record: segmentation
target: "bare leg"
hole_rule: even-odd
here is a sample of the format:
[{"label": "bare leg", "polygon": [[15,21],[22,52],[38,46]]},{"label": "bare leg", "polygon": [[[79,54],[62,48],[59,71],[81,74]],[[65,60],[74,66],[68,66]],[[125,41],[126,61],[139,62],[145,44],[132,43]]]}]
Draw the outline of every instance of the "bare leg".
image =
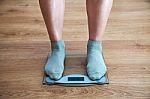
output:
[{"label": "bare leg", "polygon": [[112,6],[113,0],[87,0],[86,4],[87,10],[88,19],[89,33],[89,39],[92,40],[102,41],[102,39],[105,29],[106,25],[109,15],[110,11]]},{"label": "bare leg", "polygon": [[58,41],[62,39],[63,24],[64,14],[64,0],[39,0],[40,5],[42,13],[44,18],[48,33],[49,33],[50,40],[53,41]]},{"label": "bare leg", "polygon": [[65,48],[64,41],[62,39],[63,24],[64,12],[64,0],[39,0],[40,5],[41,9],[44,19],[49,35],[51,42],[51,47],[52,51],[48,58],[47,62],[45,66],[45,73],[52,79],[53,79],[57,80],[61,78],[64,70],[64,66],[65,52]]},{"label": "bare leg", "polygon": [[104,75],[106,74],[107,69],[103,58],[102,51],[102,45],[101,43],[102,39],[105,29],[108,18],[112,5],[113,0],[87,0],[86,4],[87,10],[88,19],[89,33],[89,39],[87,47],[87,72],[90,79],[94,80],[99,79]]}]

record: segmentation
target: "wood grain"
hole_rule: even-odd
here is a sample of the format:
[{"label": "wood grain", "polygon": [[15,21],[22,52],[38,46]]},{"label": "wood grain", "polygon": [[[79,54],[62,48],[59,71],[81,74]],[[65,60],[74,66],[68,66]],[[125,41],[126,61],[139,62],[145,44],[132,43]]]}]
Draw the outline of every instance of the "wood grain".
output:
[{"label": "wood grain", "polygon": [[[109,19],[103,43],[103,51],[104,55],[107,65],[110,84],[102,86],[78,87],[49,86],[42,85],[43,73],[43,67],[46,61],[48,54],[50,50],[50,45],[48,36],[41,13],[39,7],[38,0],[0,0],[0,99],[68,99],[99,99],[103,98],[124,99],[132,99],[136,98],[145,99],[150,99],[150,0],[114,0],[112,11]],[[87,19],[85,9],[85,0],[66,0],[66,6],[64,24],[64,33],[63,37],[66,45],[67,57],[65,65],[65,70],[64,75],[75,73],[80,73],[82,74],[86,73],[85,67],[86,51],[86,46],[88,38]]]}]

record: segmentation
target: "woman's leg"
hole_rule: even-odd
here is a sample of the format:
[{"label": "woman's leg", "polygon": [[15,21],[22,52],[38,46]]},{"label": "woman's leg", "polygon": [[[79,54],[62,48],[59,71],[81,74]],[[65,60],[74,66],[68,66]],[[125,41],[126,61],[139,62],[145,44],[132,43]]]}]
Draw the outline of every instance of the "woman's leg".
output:
[{"label": "woman's leg", "polygon": [[64,0],[39,0],[39,2],[41,10],[47,29],[51,42],[51,47],[52,51],[51,55],[48,56],[48,58],[47,62],[45,66],[45,70],[46,74],[50,76],[51,79],[55,79],[56,80],[60,78],[61,78],[62,75],[64,70],[64,66],[65,52],[65,48],[64,41],[62,39],[63,24],[64,12]]},{"label": "woman's leg", "polygon": [[39,0],[40,5],[41,9],[45,22],[49,35],[51,41],[58,41],[62,39],[63,24],[64,14],[64,0]]},{"label": "woman's leg", "polygon": [[102,48],[101,43],[106,26],[110,11],[112,6],[113,0],[86,0],[87,14],[88,18],[89,34],[89,39],[87,47],[87,71],[90,78],[94,80],[96,79],[100,79],[106,72],[106,66],[103,59],[102,52],[101,54]]},{"label": "woman's leg", "polygon": [[105,29],[106,25],[109,15],[110,11],[112,6],[113,0],[87,0],[86,4],[87,6],[88,23],[89,29],[89,39],[91,40],[102,41],[102,39]]}]

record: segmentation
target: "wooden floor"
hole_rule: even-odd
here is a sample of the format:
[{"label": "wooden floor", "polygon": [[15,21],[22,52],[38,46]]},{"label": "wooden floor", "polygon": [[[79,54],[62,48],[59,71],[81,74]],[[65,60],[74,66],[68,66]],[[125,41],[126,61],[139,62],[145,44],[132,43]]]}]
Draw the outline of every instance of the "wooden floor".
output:
[{"label": "wooden floor", "polygon": [[[43,73],[43,67],[46,61],[47,56],[50,49],[50,45],[48,36],[41,13],[39,7],[38,0],[0,0],[0,99],[68,99],[99,99],[106,98],[121,99],[123,98],[128,99],[141,98],[150,99],[150,0],[114,0],[113,8],[109,19],[103,43],[103,49],[104,55],[107,65],[110,84],[102,86],[78,87],[49,86],[42,85]],[[63,37],[66,44],[67,54],[66,69],[65,74],[80,73],[85,73],[86,44],[88,39],[87,22],[86,14],[85,9],[85,0],[66,0],[66,5],[64,27],[64,33]]]}]

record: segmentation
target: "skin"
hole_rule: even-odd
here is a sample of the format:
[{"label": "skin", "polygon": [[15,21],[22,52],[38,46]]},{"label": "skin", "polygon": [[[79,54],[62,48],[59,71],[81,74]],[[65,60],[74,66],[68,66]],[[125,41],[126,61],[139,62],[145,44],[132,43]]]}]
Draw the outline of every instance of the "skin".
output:
[{"label": "skin", "polygon": [[64,0],[39,0],[39,2],[42,14],[46,25],[49,36],[51,41],[58,41],[62,39],[63,26],[64,12],[64,8],[65,4]]},{"label": "skin", "polygon": [[89,39],[91,40],[102,41],[104,32],[106,27],[107,22],[112,5],[113,1],[114,0],[86,0],[86,6],[88,19],[89,35]]},{"label": "skin", "polygon": [[[89,39],[91,40],[102,41],[104,32],[106,27],[107,22],[110,12],[112,6],[113,0],[86,0],[86,6],[88,19],[89,35]],[[40,7],[42,12],[43,16],[47,29],[49,36],[51,41],[58,41],[62,39],[63,26],[64,12],[64,7],[65,5],[64,0],[39,0]]]}]

